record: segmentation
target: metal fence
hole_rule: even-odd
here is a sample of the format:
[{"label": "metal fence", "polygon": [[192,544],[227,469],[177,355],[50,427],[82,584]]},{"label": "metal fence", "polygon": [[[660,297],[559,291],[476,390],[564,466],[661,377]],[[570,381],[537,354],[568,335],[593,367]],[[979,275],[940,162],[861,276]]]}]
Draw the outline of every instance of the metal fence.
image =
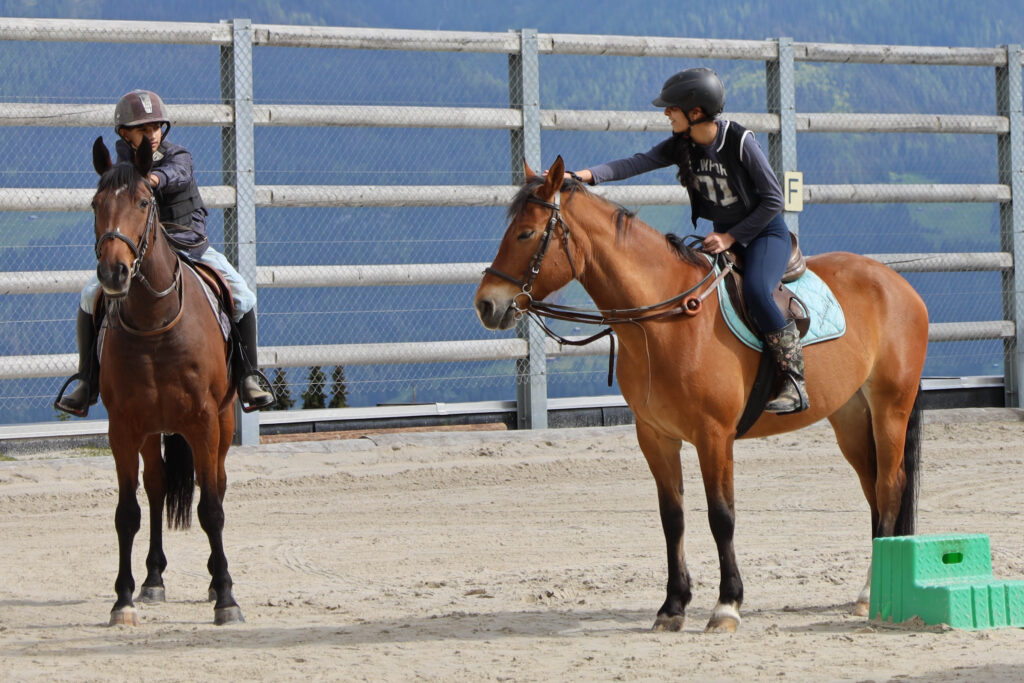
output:
[{"label": "metal fence", "polygon": [[[170,138],[192,150],[213,240],[259,290],[260,363],[299,406],[319,393],[331,399],[334,368],[348,407],[517,399],[521,427],[545,426],[549,398],[614,393],[604,386],[607,345],[562,350],[531,328],[499,336],[481,329],[472,310],[472,293],[505,228],[504,208],[520,181],[522,159],[541,169],[559,153],[575,169],[647,149],[669,133],[666,119],[648,103],[668,75],[687,66],[710,65],[722,74],[728,94],[725,116],[756,131],[778,173],[802,170],[804,211],[785,215],[808,254],[840,249],[867,253],[901,271],[924,296],[932,318],[927,376],[1003,375],[1007,406],[1018,406],[1021,275],[1014,269],[1024,227],[1024,190],[1021,47],[951,48],[800,43],[789,39],[742,41],[538,33],[533,30],[483,33],[260,25],[237,19],[216,24],[0,19],[0,235],[0,424],[58,420],[50,405],[61,378],[74,372],[73,319],[79,289],[92,272],[90,142],[100,134],[113,146],[112,106],[125,91],[141,86],[161,93],[174,118]],[[665,232],[688,230],[687,197],[668,170],[595,189]],[[586,295],[575,284],[562,294],[566,302],[583,303]],[[310,386],[313,370],[322,371],[327,386]],[[588,332],[565,326],[558,331],[573,337]],[[259,428],[252,415],[244,429]]]}]

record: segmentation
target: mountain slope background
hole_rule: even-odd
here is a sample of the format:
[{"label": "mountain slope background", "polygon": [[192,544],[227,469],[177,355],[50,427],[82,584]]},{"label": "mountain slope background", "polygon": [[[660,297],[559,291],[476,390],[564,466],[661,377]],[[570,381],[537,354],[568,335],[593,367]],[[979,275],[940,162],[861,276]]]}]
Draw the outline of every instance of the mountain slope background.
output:
[{"label": "mountain slope background", "polygon": [[[107,0],[37,2],[2,0],[2,16],[205,22],[245,17],[256,23],[495,32],[535,27],[539,32],[760,40],[788,36],[794,41],[977,47],[1024,42],[1024,15],[1017,2],[997,0],[968,4],[941,0],[849,3],[733,1],[703,5],[659,2],[518,3],[327,0],[132,4]],[[507,131],[394,128],[264,128],[256,129],[257,183],[286,185],[501,184],[509,182],[511,165]],[[506,56],[385,51],[261,48],[254,51],[255,100],[262,103],[507,107],[509,102]],[[257,216],[260,265],[305,265],[490,261],[505,223],[502,208],[430,208],[260,209]],[[80,44],[0,41],[0,102],[111,103],[134,86],[157,90],[170,105],[220,102],[219,52],[215,46]],[[487,338],[468,306],[473,287],[355,289],[263,290],[260,294],[260,335],[263,345],[362,343]],[[996,139],[969,135],[819,134],[799,137],[799,162],[807,183],[996,183]],[[797,112],[995,114],[994,77],[991,68],[797,63]],[[998,208],[991,204],[861,205],[810,205],[801,216],[801,239],[808,254],[840,249],[864,253],[999,251]],[[664,78],[679,69],[706,63],[720,71],[727,86],[727,113],[765,111],[764,64],[749,61],[543,55],[541,59],[541,108],[649,111]],[[348,367],[349,404],[510,398],[514,393],[511,364],[453,364]],[[99,134],[113,145],[112,129],[0,127],[0,187],[91,187],[95,182],[88,149]],[[89,214],[29,214],[0,211],[0,271],[92,268]],[[71,352],[74,294],[0,297],[0,354]],[[925,297],[935,322],[1002,319],[999,273],[939,273],[907,276]],[[561,154],[572,169],[648,149],[665,133],[543,132],[543,162]],[[979,341],[932,345],[927,375],[1002,374],[1002,343]],[[0,423],[53,418],[49,405],[59,380],[0,382]],[[548,388],[553,396],[605,394],[606,358],[551,361]],[[180,127],[170,137],[193,150],[200,185],[222,185],[220,129]],[[688,232],[686,207],[638,207],[642,218],[663,231]],[[288,369],[292,396],[304,393],[305,369]],[[625,182],[675,183],[671,169]],[[223,241],[221,211],[211,213],[213,243]],[[586,300],[577,287],[563,294],[568,303]]]}]

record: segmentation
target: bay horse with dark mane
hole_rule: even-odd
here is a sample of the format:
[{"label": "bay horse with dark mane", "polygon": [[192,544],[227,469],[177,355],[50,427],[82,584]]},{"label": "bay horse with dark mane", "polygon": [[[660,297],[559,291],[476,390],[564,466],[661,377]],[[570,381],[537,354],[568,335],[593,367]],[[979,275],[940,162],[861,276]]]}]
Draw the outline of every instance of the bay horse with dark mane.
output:
[{"label": "bay horse with dark mane", "polygon": [[132,162],[113,163],[101,137],[93,145],[94,168],[101,177],[92,204],[95,220],[97,271],[107,308],[100,363],[100,392],[109,416],[109,442],[115,460],[119,494],[115,518],[119,549],[119,571],[115,582],[116,600],[111,612],[110,624],[139,625],[133,598],[135,584],[131,564],[132,543],[142,521],[137,496],[140,454],[144,464],[143,481],[149,503],[150,541],[146,562],[147,574],[138,598],[145,602],[161,602],[166,598],[162,575],[168,563],[162,548],[162,517],[166,501],[169,526],[189,527],[194,488],[199,487],[198,518],[212,548],[207,567],[212,577],[208,596],[215,601],[215,624],[244,621],[234,597],[222,540],[224,513],[222,503],[226,489],[225,458],[233,437],[235,386],[229,376],[226,340],[196,273],[182,262],[166,240],[148,178],[153,159],[150,144],[139,145]]},{"label": "bay horse with dark mane", "polygon": [[[683,555],[681,441],[695,446],[704,483],[710,525],[720,558],[720,592],[706,631],[735,631],[739,625],[743,588],[733,546],[735,524],[733,454],[737,428],[758,369],[760,354],[737,339],[723,320],[717,296],[698,297],[707,292],[711,264],[706,257],[646,225],[624,209],[597,196],[566,174],[560,156],[542,178],[526,167],[527,180],[509,208],[510,223],[491,267],[486,270],[475,296],[475,309],[486,328],[506,329],[544,298],[576,278],[599,309],[596,316],[612,328],[620,343],[617,372],[620,389],[635,416],[638,441],[655,480],[668,558],[667,596],[656,617],[655,630],[680,630],[691,595],[691,582]],[[804,347],[810,409],[796,414],[762,414],[743,437],[759,437],[800,429],[827,417],[834,430],[840,449],[854,469],[870,509],[872,536],[906,535],[914,532],[920,439],[920,410],[917,400],[928,340],[928,313],[923,301],[907,281],[889,268],[864,256],[838,252],[809,257],[806,266],[828,284],[844,311],[849,327],[841,337]],[[870,578],[856,601],[855,614],[868,614]],[[670,312],[669,302],[686,301],[677,313]]]}]

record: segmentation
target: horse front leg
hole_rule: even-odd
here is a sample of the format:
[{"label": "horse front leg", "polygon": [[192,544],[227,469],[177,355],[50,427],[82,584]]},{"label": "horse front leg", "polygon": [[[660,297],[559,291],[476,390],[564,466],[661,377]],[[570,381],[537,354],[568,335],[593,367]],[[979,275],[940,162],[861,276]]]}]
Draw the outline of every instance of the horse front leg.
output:
[{"label": "horse front leg", "polygon": [[197,479],[201,491],[198,507],[199,521],[209,540],[211,552],[208,562],[208,568],[211,574],[210,597],[215,597],[215,624],[220,625],[244,622],[244,617],[233,596],[233,582],[228,570],[228,564],[223,545],[223,530],[225,518],[222,502],[226,488],[226,475],[224,469],[224,459],[230,443],[230,437],[224,438],[224,427],[219,427],[215,439],[216,447],[193,448]]},{"label": "horse front leg", "polygon": [[657,615],[653,630],[660,631],[678,631],[683,628],[685,620],[685,609],[692,597],[690,576],[686,567],[683,547],[684,517],[682,505],[683,487],[679,453],[681,442],[661,436],[649,426],[637,420],[637,434],[639,443],[656,482],[661,520],[666,542],[668,565],[667,592],[666,598]]},{"label": "horse front leg", "polygon": [[147,574],[139,593],[139,600],[148,604],[165,602],[166,598],[162,574],[168,565],[162,546],[163,513],[166,490],[163,461],[160,449],[160,435],[150,435],[143,444],[142,453],[144,465],[143,480],[149,504],[150,539],[149,550],[146,560]]},{"label": "horse front leg", "polygon": [[704,632],[735,632],[741,622],[739,610],[743,597],[743,586],[735,556],[733,541],[735,525],[732,436],[715,438],[709,429],[705,436],[709,437],[697,447],[707,501],[709,523],[717,548],[720,566],[719,598]]},{"label": "horse front leg", "polygon": [[135,583],[131,568],[133,540],[141,525],[141,510],[137,500],[139,457],[137,442],[132,439],[114,434],[115,428],[111,426],[110,435],[111,449],[114,455],[119,491],[119,497],[115,515],[115,526],[118,538],[119,558],[119,568],[115,583],[116,601],[111,611],[109,625],[139,626],[139,620],[133,601]]}]

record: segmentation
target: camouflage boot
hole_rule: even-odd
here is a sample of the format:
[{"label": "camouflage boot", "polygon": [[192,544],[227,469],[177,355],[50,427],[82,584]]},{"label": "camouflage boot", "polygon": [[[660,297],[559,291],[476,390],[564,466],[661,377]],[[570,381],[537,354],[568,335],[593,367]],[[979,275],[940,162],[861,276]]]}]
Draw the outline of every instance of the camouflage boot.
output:
[{"label": "camouflage boot", "polygon": [[765,341],[782,376],[780,389],[777,395],[765,406],[765,412],[784,414],[799,412],[807,409],[809,406],[804,375],[805,366],[799,334],[795,321],[791,320],[782,328],[765,335]]}]

